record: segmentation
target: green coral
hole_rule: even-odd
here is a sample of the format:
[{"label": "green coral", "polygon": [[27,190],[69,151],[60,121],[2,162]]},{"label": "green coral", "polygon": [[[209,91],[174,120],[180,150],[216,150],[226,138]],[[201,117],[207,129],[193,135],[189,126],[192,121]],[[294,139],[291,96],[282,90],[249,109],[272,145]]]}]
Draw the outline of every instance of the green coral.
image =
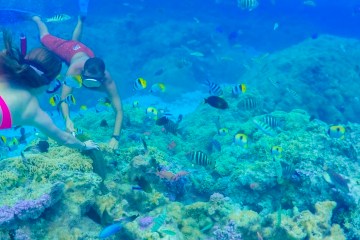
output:
[{"label": "green coral", "polygon": [[[331,224],[332,211],[336,206],[336,202],[330,201],[326,201],[322,202],[319,202],[315,204],[316,213],[314,214],[307,210],[300,212],[300,213],[295,210],[293,216],[282,214],[282,220],[281,224],[279,228],[283,231],[282,239],[310,239],[314,240],[331,239],[345,239],[345,235],[339,225],[335,224]],[[272,220],[273,232],[267,232],[268,235],[263,236],[268,238],[274,235],[278,231],[277,224],[277,213],[273,213],[267,217]]]},{"label": "green coral", "polygon": [[261,231],[261,219],[260,215],[256,212],[251,210],[246,210],[240,211],[239,210],[232,212],[229,216],[229,218],[235,222],[237,226],[241,229],[243,234],[247,236],[255,236],[257,231]]},{"label": "green coral", "polygon": [[13,187],[17,185],[19,177],[19,175],[16,171],[12,170],[8,171],[9,170],[2,170],[4,171],[0,171],[0,190],[4,189],[8,189]]}]

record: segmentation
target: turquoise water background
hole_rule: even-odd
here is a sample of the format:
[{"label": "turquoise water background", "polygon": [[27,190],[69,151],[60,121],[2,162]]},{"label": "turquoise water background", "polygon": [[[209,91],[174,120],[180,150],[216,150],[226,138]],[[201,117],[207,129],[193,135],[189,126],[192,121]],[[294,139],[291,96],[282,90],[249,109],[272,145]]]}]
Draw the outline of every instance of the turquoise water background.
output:
[{"label": "turquoise water background", "polygon": [[[94,108],[102,94],[83,89],[73,93],[78,103],[70,108],[76,126],[84,130],[85,136],[100,143],[107,174],[104,182],[109,192],[102,192],[101,180],[92,163],[97,159],[58,145],[49,139],[50,152],[39,154],[26,153],[27,162],[18,156],[24,145],[9,153],[0,164],[0,240],[14,239],[98,239],[99,233],[117,219],[138,214],[137,220],[124,225],[122,231],[112,234],[108,239],[192,239],[223,240],[246,239],[317,239],[360,239],[360,174],[359,170],[360,138],[359,118],[360,114],[360,1],[313,0],[314,6],[300,0],[262,0],[257,8],[251,11],[240,9],[235,0],[185,1],[90,1],[88,15],[84,25],[82,41],[104,60],[107,68],[116,82],[124,104],[124,121],[119,150],[114,152],[105,147],[112,133],[114,119],[112,111],[95,112]],[[0,8],[14,8],[39,14],[44,18],[66,13],[72,17],[70,21],[46,24],[53,35],[69,39],[76,24],[78,9],[76,1],[0,1]],[[147,106],[168,110],[175,122],[179,114],[185,115],[176,135],[169,133],[145,114]],[[26,34],[30,48],[40,46],[36,26],[31,21],[9,20],[0,23],[12,31],[15,44],[21,33]],[[12,217],[10,226],[5,222],[4,206],[14,206],[30,199],[38,201],[43,195],[50,196],[51,201],[34,210],[36,217],[31,218],[32,212],[25,209],[22,218]],[[229,104],[229,109],[224,111],[210,107],[202,101],[210,95],[206,80],[219,84],[224,91],[223,97]],[[154,94],[148,90],[133,91],[134,80],[140,77],[146,79],[149,86],[162,81],[166,86],[166,92]],[[63,119],[48,102],[50,95],[44,94],[40,99],[41,104],[59,127],[64,128]],[[189,152],[203,151],[215,168],[189,158]],[[149,192],[133,190],[140,178],[150,184],[153,190]],[[233,87],[244,82],[247,92],[234,97],[231,93]],[[330,126],[344,126],[345,133],[339,137],[329,133]],[[163,177],[163,171],[186,174],[178,179]],[[19,136],[19,130],[10,129],[0,133],[11,138]],[[234,136],[240,133],[249,138],[245,144],[234,141]],[[154,218],[152,227],[142,228],[141,219]],[[28,145],[35,145],[39,139],[35,134],[28,139]],[[270,116],[283,123],[271,125],[266,119]],[[145,152],[139,138],[145,139],[149,149]],[[229,130],[223,137],[218,131],[220,127]],[[281,154],[273,153],[272,148],[281,146]],[[80,105],[86,105],[88,110],[80,114]],[[100,127],[104,119],[111,127]],[[255,107],[249,107],[246,101],[256,102]],[[133,101],[139,101],[139,107],[132,107]],[[33,132],[33,127],[26,127],[26,132]],[[263,121],[269,126],[256,124]]]}]

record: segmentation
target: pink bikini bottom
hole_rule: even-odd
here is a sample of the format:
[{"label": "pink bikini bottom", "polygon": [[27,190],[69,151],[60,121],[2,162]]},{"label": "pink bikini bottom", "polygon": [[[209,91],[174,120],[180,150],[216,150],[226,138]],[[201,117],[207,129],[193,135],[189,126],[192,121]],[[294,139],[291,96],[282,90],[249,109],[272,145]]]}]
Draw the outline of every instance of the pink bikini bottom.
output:
[{"label": "pink bikini bottom", "polygon": [[11,128],[12,126],[12,122],[11,113],[6,103],[0,95],[0,106],[2,117],[2,121],[0,125],[0,129],[4,129]]}]

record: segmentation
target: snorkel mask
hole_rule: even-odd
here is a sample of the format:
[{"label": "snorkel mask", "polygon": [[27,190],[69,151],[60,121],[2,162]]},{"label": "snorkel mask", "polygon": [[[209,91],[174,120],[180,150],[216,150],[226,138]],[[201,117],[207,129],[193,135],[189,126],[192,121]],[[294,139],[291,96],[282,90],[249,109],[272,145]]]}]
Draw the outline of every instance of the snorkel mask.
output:
[{"label": "snorkel mask", "polygon": [[100,87],[103,83],[105,79],[105,77],[104,76],[100,77],[92,77],[88,76],[83,73],[79,75],[77,75],[69,76],[65,77],[64,82],[65,85],[72,88],[80,88],[83,86],[86,88],[96,88]]},{"label": "snorkel mask", "polygon": [[40,70],[35,66],[30,63],[28,63],[31,68],[42,78],[44,79],[44,82],[49,82],[48,85],[48,89],[47,87],[46,93],[48,93],[50,94],[55,92],[60,89],[61,85],[61,82],[57,79],[50,79],[45,76],[44,72]]},{"label": "snorkel mask", "polygon": [[101,86],[104,81],[104,76],[100,77],[92,77],[88,76],[83,73],[81,74],[82,84],[82,85],[87,88],[96,88]]}]

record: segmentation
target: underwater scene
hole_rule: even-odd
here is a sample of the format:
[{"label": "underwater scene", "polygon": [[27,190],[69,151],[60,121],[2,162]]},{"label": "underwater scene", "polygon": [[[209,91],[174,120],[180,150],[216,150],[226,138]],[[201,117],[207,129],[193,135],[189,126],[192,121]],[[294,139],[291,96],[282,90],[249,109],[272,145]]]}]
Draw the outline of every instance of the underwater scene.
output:
[{"label": "underwater scene", "polygon": [[[51,35],[65,39],[74,39],[73,29],[82,24],[81,42],[90,49],[88,55],[103,59],[121,101],[116,105],[105,91],[95,91],[105,84],[95,77],[87,77],[83,70],[80,75],[70,75],[72,62],[64,62],[56,81],[57,85],[37,96],[40,106],[60,129],[67,130],[68,124],[61,104],[66,103],[75,129],[71,134],[81,141],[93,140],[100,147],[91,150],[70,148],[56,142],[33,126],[22,125],[0,130],[0,240],[90,240],[95,239],[158,240],[360,240],[360,0],[308,0],[122,0],[98,1],[92,0],[60,1],[0,0],[0,15],[1,27],[10,31],[14,47],[23,52],[47,44],[44,38],[40,42],[37,24],[44,23]],[[75,90],[63,97],[64,87]],[[0,45],[2,51],[6,46],[1,35]],[[5,110],[0,103],[2,118],[4,122]],[[54,51],[63,51],[60,43]],[[84,45],[76,45],[76,51]]]}]

